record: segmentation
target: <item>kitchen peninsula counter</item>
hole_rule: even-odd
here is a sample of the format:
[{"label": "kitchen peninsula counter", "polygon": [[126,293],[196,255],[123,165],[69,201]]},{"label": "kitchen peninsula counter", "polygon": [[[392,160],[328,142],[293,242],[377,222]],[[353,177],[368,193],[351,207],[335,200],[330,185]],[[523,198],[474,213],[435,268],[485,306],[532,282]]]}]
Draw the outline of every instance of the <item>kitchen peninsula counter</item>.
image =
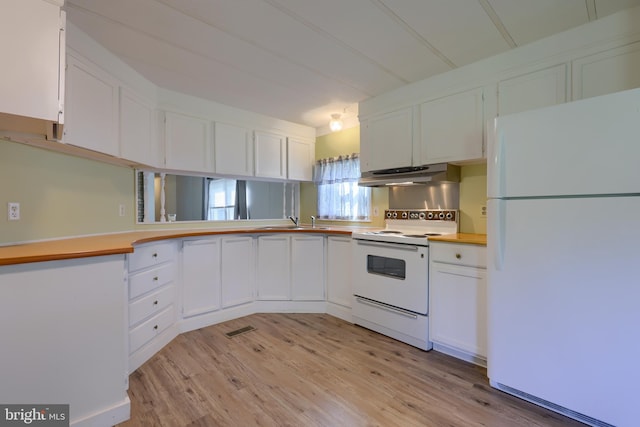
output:
[{"label": "kitchen peninsula counter", "polygon": [[0,266],[19,264],[90,257],[130,253],[134,252],[134,245],[169,239],[192,237],[199,237],[211,235],[236,234],[293,233],[313,233],[337,235],[350,235],[356,229],[363,229],[359,227],[337,226],[318,226],[314,229],[307,225],[295,230],[286,226],[262,226],[253,228],[178,229],[170,230],[137,231],[72,238],[64,238],[39,242],[18,244],[0,247]]},{"label": "kitchen peninsula counter", "polygon": [[446,242],[453,243],[470,244],[486,246],[487,242],[487,234],[461,233],[457,233],[455,234],[450,234],[438,236],[429,237],[429,241],[438,242]]}]

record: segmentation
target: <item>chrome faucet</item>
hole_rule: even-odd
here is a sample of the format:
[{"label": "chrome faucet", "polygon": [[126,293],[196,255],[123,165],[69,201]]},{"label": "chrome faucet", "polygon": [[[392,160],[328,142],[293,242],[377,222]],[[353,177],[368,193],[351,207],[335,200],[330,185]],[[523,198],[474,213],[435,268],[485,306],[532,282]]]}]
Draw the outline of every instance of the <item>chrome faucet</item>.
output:
[{"label": "chrome faucet", "polygon": [[299,218],[297,217],[289,216],[288,218],[294,223],[297,228],[299,225]]},{"label": "chrome faucet", "polygon": [[316,218],[315,216],[311,215],[311,224],[312,228],[315,228],[315,224]]}]

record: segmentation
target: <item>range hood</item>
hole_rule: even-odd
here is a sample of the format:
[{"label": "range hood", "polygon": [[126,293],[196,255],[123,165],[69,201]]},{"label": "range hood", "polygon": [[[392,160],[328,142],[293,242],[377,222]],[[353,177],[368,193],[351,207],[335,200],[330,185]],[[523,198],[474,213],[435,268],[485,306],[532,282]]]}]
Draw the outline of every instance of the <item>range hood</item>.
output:
[{"label": "range hood", "polygon": [[382,170],[363,172],[358,184],[361,186],[375,187],[390,186],[400,186],[422,184],[433,182],[460,182],[460,167],[444,163],[430,165],[395,168]]}]

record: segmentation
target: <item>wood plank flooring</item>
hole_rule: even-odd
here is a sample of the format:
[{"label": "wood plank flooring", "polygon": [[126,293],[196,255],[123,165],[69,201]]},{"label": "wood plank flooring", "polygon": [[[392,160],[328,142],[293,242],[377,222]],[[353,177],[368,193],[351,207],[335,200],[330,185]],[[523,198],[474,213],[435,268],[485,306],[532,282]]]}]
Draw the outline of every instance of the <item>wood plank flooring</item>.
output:
[{"label": "wood plank flooring", "polygon": [[[485,369],[433,351],[426,352],[325,314],[257,314],[182,334],[131,375],[129,393],[132,403],[132,418],[121,426],[431,426],[578,426],[582,424],[490,388]],[[246,326],[254,326],[255,330],[229,338],[224,334]]]}]

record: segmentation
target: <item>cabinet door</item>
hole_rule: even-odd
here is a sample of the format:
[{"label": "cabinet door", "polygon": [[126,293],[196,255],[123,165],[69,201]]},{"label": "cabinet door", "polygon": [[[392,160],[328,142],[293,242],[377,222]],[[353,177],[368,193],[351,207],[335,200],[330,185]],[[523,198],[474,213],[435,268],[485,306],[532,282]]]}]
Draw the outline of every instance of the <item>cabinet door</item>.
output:
[{"label": "cabinet door", "polygon": [[640,87],[640,41],[626,46],[610,50],[575,60],[572,65],[573,99],[577,100]]},{"label": "cabinet door", "polygon": [[120,142],[120,156],[125,159],[152,166],[160,166],[158,159],[158,148],[154,134],[155,124],[155,115],[154,108],[151,103],[143,99],[129,90],[121,87],[120,92],[119,124],[120,128],[119,140]]},{"label": "cabinet door", "polygon": [[420,106],[421,122],[421,164],[430,164],[442,162],[452,162],[479,159],[483,157],[483,131],[484,127],[483,108],[483,89],[479,88],[424,103]]},{"label": "cabinet door", "polygon": [[351,238],[345,237],[329,236],[327,239],[327,301],[347,307],[351,307],[353,295],[351,283],[352,281],[352,255]]},{"label": "cabinet door", "polygon": [[315,143],[312,141],[307,141],[295,138],[288,138],[287,145],[287,176],[289,180],[309,181],[313,181],[313,166],[315,159]]},{"label": "cabinet door", "polygon": [[253,176],[253,149],[251,137],[251,131],[242,127],[216,122],[214,126],[214,131],[215,169],[216,173],[227,174],[241,176]]},{"label": "cabinet door", "polygon": [[434,342],[439,343],[481,358],[487,358],[487,331],[486,294],[486,270],[477,268],[440,263],[431,263],[430,280],[430,339]]},{"label": "cabinet door", "polygon": [[259,177],[272,178],[286,178],[286,140],[284,136],[276,134],[256,131],[254,144],[255,162],[255,175]]},{"label": "cabinet door", "polygon": [[554,67],[548,68],[523,75],[499,82],[498,87],[498,107],[499,115],[510,114],[567,102],[567,64],[561,64]]},{"label": "cabinet door", "polygon": [[290,239],[289,235],[285,234],[258,236],[257,263],[258,300],[291,300],[290,275],[290,259],[289,255]]},{"label": "cabinet door", "polygon": [[325,299],[324,284],[324,237],[313,235],[293,235],[291,239],[291,267],[292,299],[297,300],[316,301]]},{"label": "cabinet door", "polygon": [[361,128],[361,171],[369,171],[409,166],[413,164],[413,108],[409,107],[404,109],[389,113],[368,118]]},{"label": "cabinet door", "polygon": [[114,156],[119,156],[118,127],[118,96],[119,88],[117,83],[110,75],[94,66],[82,62],[70,54],[67,59],[66,98],[66,124],[64,128],[64,142],[70,144]]},{"label": "cabinet door", "polygon": [[198,172],[213,172],[212,159],[210,123],[203,119],[172,112],[165,112],[165,164],[166,168],[176,170]]},{"label": "cabinet door", "polygon": [[64,15],[60,10],[61,0],[58,5],[41,0],[3,0],[2,5],[2,25],[0,25],[0,48],[3,64],[0,82],[0,112],[58,122],[62,101],[59,97],[59,83],[64,83],[64,55],[60,56],[61,47],[64,51],[64,32],[60,33],[64,23]]},{"label": "cabinet door", "polygon": [[199,240],[188,240],[183,242],[182,255],[182,260],[183,318],[212,311],[219,309],[221,305],[220,246],[220,238]]},{"label": "cabinet door", "polygon": [[254,289],[254,279],[255,269],[253,251],[253,237],[223,237],[221,241],[221,267],[222,307],[224,308],[244,303],[253,301]]}]

